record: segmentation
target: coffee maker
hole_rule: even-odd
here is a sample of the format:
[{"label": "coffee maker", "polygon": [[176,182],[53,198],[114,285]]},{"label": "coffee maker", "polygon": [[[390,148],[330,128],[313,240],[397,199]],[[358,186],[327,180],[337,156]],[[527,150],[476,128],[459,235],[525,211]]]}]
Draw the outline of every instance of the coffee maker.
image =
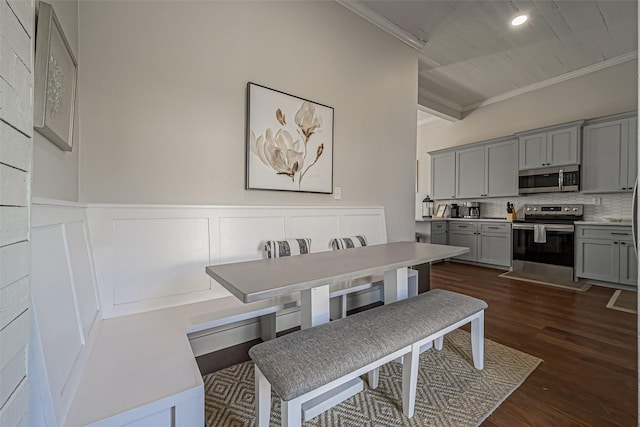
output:
[{"label": "coffee maker", "polygon": [[463,206],[466,208],[466,213],[464,214],[464,218],[476,219],[480,218],[480,207],[478,202],[464,202]]},{"label": "coffee maker", "polygon": [[460,215],[459,205],[454,203],[453,202],[450,206],[450,217],[453,218],[458,218],[462,217]]}]

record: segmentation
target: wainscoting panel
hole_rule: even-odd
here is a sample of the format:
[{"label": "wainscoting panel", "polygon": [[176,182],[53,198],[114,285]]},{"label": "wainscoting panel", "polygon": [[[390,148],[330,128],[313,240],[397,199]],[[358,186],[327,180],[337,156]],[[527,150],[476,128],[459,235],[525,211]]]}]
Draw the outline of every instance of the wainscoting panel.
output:
[{"label": "wainscoting panel", "polygon": [[161,219],[117,219],[113,221],[114,262],[113,266],[114,278],[114,304],[119,305],[201,291],[207,291],[211,289],[210,281],[204,272],[204,266],[210,263],[209,218],[163,218]]},{"label": "wainscoting panel", "polygon": [[366,236],[368,245],[382,244],[387,242],[386,225],[383,211],[382,216],[378,213],[362,212],[356,213],[345,213],[342,218],[341,229],[342,233],[342,237],[346,237],[358,235],[362,235]]},{"label": "wainscoting panel", "polygon": [[227,263],[261,259],[263,258],[262,248],[267,240],[281,240],[285,238],[285,219],[281,212],[279,216],[267,216],[257,210],[252,216],[245,216],[247,213],[240,212],[236,215],[243,215],[240,217],[219,217],[220,243],[220,263]]},{"label": "wainscoting panel", "polygon": [[312,239],[311,248],[311,252],[319,252],[331,250],[330,245],[330,239],[340,237],[339,215],[308,215],[295,215],[290,217],[289,228],[287,235],[291,238],[301,238],[308,237]]}]

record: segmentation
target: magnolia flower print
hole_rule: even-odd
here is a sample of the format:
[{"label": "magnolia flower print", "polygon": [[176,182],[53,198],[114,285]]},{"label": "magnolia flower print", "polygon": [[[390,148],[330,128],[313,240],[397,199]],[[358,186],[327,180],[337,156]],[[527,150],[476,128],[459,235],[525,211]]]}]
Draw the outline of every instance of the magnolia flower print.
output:
[{"label": "magnolia flower print", "polygon": [[312,136],[321,131],[322,117],[316,114],[315,107],[312,103],[304,101],[295,116],[296,131],[302,139],[294,140],[289,131],[285,129],[287,125],[286,116],[280,108],[276,109],[275,116],[277,123],[283,127],[275,132],[269,127],[264,134],[257,137],[252,130],[250,136],[251,152],[259,158],[267,166],[271,168],[279,175],[285,175],[295,182],[296,173],[298,177],[298,186],[301,187],[302,180],[310,168],[316,164],[324,151],[324,144],[320,143],[315,150],[315,158],[304,170],[305,160],[309,151],[309,143]]},{"label": "magnolia flower print", "polygon": [[260,136],[256,139],[254,132],[251,130],[251,152],[258,156],[263,163],[275,170],[278,175],[286,175],[295,181],[295,175],[304,165],[303,151],[299,140],[294,141],[289,132],[282,129],[278,130],[274,136],[272,131],[269,127],[266,131],[266,136]]}]

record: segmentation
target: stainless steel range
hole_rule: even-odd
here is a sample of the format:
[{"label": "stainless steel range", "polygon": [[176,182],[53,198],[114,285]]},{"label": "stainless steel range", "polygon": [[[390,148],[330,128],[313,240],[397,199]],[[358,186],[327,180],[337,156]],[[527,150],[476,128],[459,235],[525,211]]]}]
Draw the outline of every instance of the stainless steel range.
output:
[{"label": "stainless steel range", "polygon": [[542,281],[552,281],[545,278],[565,281],[574,279],[574,222],[583,219],[583,205],[571,204],[569,205],[524,205],[524,219],[513,223],[513,270],[540,275]]}]

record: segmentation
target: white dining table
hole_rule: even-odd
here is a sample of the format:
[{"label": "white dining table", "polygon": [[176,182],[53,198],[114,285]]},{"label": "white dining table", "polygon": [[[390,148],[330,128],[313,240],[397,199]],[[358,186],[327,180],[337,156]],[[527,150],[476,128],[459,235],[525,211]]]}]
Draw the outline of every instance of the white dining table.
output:
[{"label": "white dining table", "polygon": [[384,303],[390,303],[408,297],[408,267],[457,256],[467,253],[469,249],[465,247],[409,242],[397,242],[336,251],[331,251],[253,261],[206,266],[206,273],[244,303],[249,303],[261,300],[300,292],[301,308],[301,327],[306,328],[329,322],[329,288],[332,284],[368,276],[384,274]]},{"label": "white dining table", "polygon": [[[410,242],[396,242],[349,249],[227,264],[213,265],[206,267],[206,273],[243,302],[248,303],[298,292],[300,293],[301,329],[309,328],[330,321],[330,285],[363,277],[384,274],[384,303],[388,304],[409,297],[408,280],[408,267],[458,256],[469,252],[469,248],[453,246]],[[304,419],[308,420],[356,393],[363,390],[362,380],[357,379],[303,405]]]}]

